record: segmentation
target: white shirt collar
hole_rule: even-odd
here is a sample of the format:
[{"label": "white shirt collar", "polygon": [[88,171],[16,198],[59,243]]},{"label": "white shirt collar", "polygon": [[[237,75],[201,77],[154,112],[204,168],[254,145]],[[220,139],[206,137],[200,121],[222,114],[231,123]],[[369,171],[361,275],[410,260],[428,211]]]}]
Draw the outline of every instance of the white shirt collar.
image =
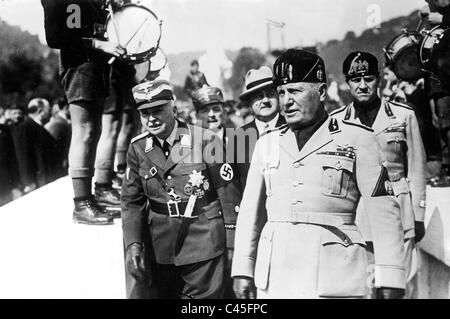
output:
[{"label": "white shirt collar", "polygon": [[221,127],[215,134],[222,140],[224,136],[224,127]]},{"label": "white shirt collar", "polygon": [[268,122],[264,122],[260,120],[255,118],[255,123],[258,130],[258,133],[261,134],[266,131],[269,130],[271,130],[275,128],[279,118],[279,112],[273,119]]},{"label": "white shirt collar", "polygon": [[[178,127],[178,123],[179,122],[175,121],[175,124],[173,129],[170,135],[165,141],[172,147],[175,141],[176,136]],[[159,141],[161,146],[163,145],[164,141],[164,140],[157,137],[158,141]]]},{"label": "white shirt collar", "polygon": [[36,119],[38,118],[30,115],[29,117],[36,123],[40,125],[41,126],[42,126],[42,122],[38,119]]},{"label": "white shirt collar", "polygon": [[64,112],[60,111],[57,113],[57,114],[68,123],[70,124],[71,122]]}]

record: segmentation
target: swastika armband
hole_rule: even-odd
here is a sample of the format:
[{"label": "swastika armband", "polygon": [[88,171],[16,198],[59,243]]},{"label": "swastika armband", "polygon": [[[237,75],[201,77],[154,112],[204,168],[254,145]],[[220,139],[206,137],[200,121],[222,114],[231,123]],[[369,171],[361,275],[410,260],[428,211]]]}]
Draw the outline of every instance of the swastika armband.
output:
[{"label": "swastika armband", "polygon": [[381,172],[374,190],[371,196],[374,197],[390,196],[394,196],[394,193],[393,188],[389,179],[389,177],[387,169],[385,166],[382,166]]},{"label": "swastika armband", "polygon": [[227,163],[222,163],[224,164],[220,164],[214,165],[209,167],[211,178],[216,188],[219,188],[227,184],[233,180],[234,176],[234,171],[231,165]]}]

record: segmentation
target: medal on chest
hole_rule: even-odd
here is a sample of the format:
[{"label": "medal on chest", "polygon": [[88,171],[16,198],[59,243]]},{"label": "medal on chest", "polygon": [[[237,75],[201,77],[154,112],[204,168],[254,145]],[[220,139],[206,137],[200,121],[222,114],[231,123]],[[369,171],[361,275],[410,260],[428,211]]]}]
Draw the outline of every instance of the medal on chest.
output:
[{"label": "medal on chest", "polygon": [[[189,176],[188,182],[184,188],[185,194],[190,196],[185,212],[184,217],[190,218],[192,215],[197,198],[202,198],[205,194],[203,192],[209,188],[209,183],[204,178],[201,172],[194,171]],[[205,182],[208,183],[206,186]],[[203,184],[203,190],[202,186]]]}]

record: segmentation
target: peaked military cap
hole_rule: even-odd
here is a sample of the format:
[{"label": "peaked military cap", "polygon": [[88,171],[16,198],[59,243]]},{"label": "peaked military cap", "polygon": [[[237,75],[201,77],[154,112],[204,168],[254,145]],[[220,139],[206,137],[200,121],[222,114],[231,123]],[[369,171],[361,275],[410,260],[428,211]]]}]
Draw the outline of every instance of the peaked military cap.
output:
[{"label": "peaked military cap", "polygon": [[197,111],[202,108],[212,104],[224,104],[224,101],[222,92],[219,88],[215,87],[207,86],[205,86],[197,90],[192,93],[192,101],[194,105],[194,106]]},{"label": "peaked military cap", "polygon": [[166,104],[174,99],[172,86],[168,81],[164,80],[155,80],[153,81],[149,81],[139,84],[132,88],[132,93],[138,109],[139,110],[150,108]]}]

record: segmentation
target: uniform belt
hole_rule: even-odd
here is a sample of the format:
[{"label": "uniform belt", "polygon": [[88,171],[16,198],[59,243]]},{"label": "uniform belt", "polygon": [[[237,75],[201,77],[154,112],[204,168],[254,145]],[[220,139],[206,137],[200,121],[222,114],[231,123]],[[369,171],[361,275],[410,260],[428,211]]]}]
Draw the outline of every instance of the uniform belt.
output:
[{"label": "uniform belt", "polygon": [[[188,202],[180,202],[176,204],[162,203],[150,200],[150,209],[157,214],[166,215],[173,217],[179,217],[183,216],[187,206]],[[209,209],[215,206],[210,206],[214,201],[208,201],[200,199],[197,199],[194,209],[192,213],[192,217],[196,217],[201,214],[206,212],[204,208],[207,205]],[[176,205],[179,209],[177,211]],[[216,201],[218,206],[219,202]]]},{"label": "uniform belt", "polygon": [[394,193],[394,195],[396,195],[408,193],[410,192],[410,189],[408,181],[407,182],[406,178],[402,178],[400,179],[395,181],[391,181],[391,183]]},{"label": "uniform belt", "polygon": [[313,212],[309,213],[303,212],[293,212],[286,214],[268,214],[268,222],[295,223],[313,224],[336,227],[339,227],[343,225],[350,225],[354,224],[354,213],[341,213],[319,212]]}]

